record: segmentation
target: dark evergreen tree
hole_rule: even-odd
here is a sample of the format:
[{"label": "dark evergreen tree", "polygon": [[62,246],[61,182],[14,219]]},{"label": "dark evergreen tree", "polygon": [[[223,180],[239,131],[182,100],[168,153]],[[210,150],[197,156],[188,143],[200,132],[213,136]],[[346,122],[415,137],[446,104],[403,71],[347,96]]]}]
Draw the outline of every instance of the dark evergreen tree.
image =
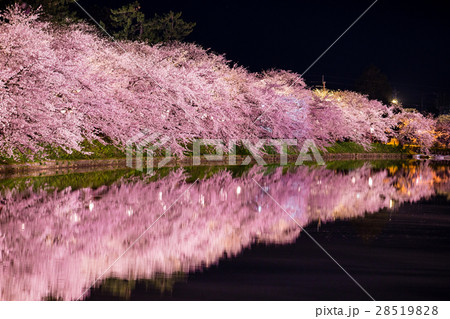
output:
[{"label": "dark evergreen tree", "polygon": [[[138,41],[142,41],[151,44],[176,40],[181,41],[194,30],[195,23],[190,22],[186,22],[181,18],[182,12],[171,12],[161,15],[155,14],[152,19],[147,19],[142,11],[138,1],[133,2],[116,9],[111,9],[106,7],[102,7],[79,0],[80,4],[98,21],[100,21],[100,25],[109,32],[117,39]],[[79,21],[83,19],[89,23],[94,23],[86,15],[80,7],[72,0],[0,0],[0,10],[5,9],[9,6],[18,3],[24,11],[31,10],[35,10],[41,6],[42,12],[41,18],[59,24],[67,24]]]},{"label": "dark evergreen tree", "polygon": [[363,72],[357,81],[355,87],[356,91],[367,95],[371,99],[375,99],[383,102],[386,104],[390,103],[392,96],[392,89],[390,85],[387,77],[378,67],[371,65]]},{"label": "dark evergreen tree", "polygon": [[164,15],[155,15],[153,19],[146,19],[145,14],[139,10],[141,9],[139,2],[135,2],[124,6],[118,9],[112,9],[110,17],[110,26],[106,25],[106,27],[112,29],[114,37],[120,39],[144,41],[151,44],[176,40],[181,41],[194,30],[195,23],[186,22],[181,19],[181,12],[175,13],[171,11]]}]

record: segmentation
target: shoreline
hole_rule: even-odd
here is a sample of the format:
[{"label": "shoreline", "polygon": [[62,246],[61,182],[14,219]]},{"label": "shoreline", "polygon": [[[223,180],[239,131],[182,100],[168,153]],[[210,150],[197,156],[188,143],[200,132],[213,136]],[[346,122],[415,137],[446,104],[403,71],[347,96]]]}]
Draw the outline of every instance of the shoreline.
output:
[{"label": "shoreline", "polygon": [[[0,164],[0,179],[5,178],[27,176],[32,176],[53,175],[75,173],[83,173],[97,171],[123,169],[136,169],[136,162],[133,158],[133,167],[128,167],[126,163],[126,158],[113,158],[109,159],[91,159],[69,160],[50,160],[42,162],[19,163],[9,164]],[[335,161],[374,160],[434,160],[450,162],[450,155],[415,155],[403,153],[327,153],[321,155],[325,163]],[[207,160],[203,155],[200,158],[200,164],[193,165],[194,157],[186,157],[182,159],[173,157],[164,167],[181,167],[204,166],[243,166],[257,163],[254,158],[250,156],[251,161],[246,164],[241,164],[249,155],[236,155],[236,164],[230,164],[229,155],[224,155],[222,160],[216,161]],[[280,160],[279,155],[266,155],[261,157],[267,165],[279,164]],[[295,163],[299,155],[287,155],[287,163],[291,164]],[[165,158],[156,156],[154,160],[156,164]],[[315,161],[305,161],[307,165]],[[145,158],[143,168],[145,172]]]},{"label": "shoreline", "polygon": [[[102,169],[118,169],[129,168],[126,164],[126,158],[113,158],[109,159],[92,159],[70,160],[50,160],[42,162],[19,163],[9,164],[0,164],[0,174],[8,174],[31,172],[37,173],[51,171],[59,171],[72,170],[83,171],[95,168]],[[412,155],[403,153],[327,153],[321,155],[324,161],[347,160],[392,160],[413,159]],[[177,158],[171,157],[169,162],[164,167],[193,166],[194,157]],[[226,166],[230,165],[229,156],[225,155],[218,161],[209,161],[203,156],[200,157],[200,164],[197,166]],[[279,163],[280,159],[279,155],[267,155],[262,157],[266,164],[274,164]],[[242,163],[247,157],[247,155],[236,155],[236,165],[242,165]],[[295,163],[298,157],[297,153],[296,155],[287,155],[288,163]],[[250,157],[251,160],[249,164],[256,164],[255,158]],[[156,164],[164,158],[154,158]],[[133,168],[136,168],[136,162],[133,158]],[[449,161],[450,156],[446,156]]]}]

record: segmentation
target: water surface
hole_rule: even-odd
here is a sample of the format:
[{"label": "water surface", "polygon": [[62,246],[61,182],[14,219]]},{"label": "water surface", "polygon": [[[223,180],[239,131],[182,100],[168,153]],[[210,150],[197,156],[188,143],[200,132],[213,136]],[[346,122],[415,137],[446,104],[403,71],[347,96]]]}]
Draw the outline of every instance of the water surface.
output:
[{"label": "water surface", "polygon": [[448,299],[450,231],[450,166],[437,162],[376,162],[329,162],[327,167],[199,167],[158,171],[154,177],[143,176],[133,171],[121,170],[39,177],[3,178],[0,183],[2,195],[0,210],[0,299],[5,300],[74,300],[78,299],[105,300],[341,300],[370,298],[304,233],[309,232],[376,300]]}]

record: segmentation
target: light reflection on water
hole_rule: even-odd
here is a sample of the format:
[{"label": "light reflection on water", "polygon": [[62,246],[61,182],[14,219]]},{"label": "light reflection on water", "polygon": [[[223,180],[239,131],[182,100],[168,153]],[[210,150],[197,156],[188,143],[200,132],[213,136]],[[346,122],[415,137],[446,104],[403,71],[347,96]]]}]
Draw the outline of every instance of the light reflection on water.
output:
[{"label": "light reflection on water", "polygon": [[[274,199],[302,226],[315,222],[325,223],[340,219],[350,219],[386,209],[394,210],[403,203],[429,198],[437,193],[449,195],[450,189],[450,166],[431,166],[426,163],[394,166],[374,170],[367,165],[347,172],[320,168],[299,167],[288,171],[278,168],[270,171],[255,167],[242,176],[233,178],[230,172],[222,171],[192,185],[186,181],[186,174],[179,170],[151,183],[137,178],[119,180],[111,185],[92,188],[53,190],[46,187],[20,189],[13,188],[3,192],[0,215],[0,300],[39,300],[49,297],[67,300],[76,299],[163,213],[168,210],[151,228],[102,278],[137,279],[151,279],[163,286],[168,282],[160,279],[166,275],[179,277],[186,273],[215,264],[224,256],[235,256],[255,242],[281,244],[294,242],[300,233],[299,227],[279,208]],[[109,286],[114,290],[114,279],[109,279]]]}]

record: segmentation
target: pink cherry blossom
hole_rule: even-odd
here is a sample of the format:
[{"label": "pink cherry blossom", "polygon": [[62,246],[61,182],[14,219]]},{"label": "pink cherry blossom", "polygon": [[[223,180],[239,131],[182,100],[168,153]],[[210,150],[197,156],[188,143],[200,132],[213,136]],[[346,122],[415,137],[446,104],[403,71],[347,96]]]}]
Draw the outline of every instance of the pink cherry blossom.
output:
[{"label": "pink cherry blossom", "polygon": [[[123,149],[130,138],[142,131],[164,135],[168,140],[167,144],[175,154],[182,155],[187,144],[197,138],[210,139],[255,141],[262,138],[294,138],[298,140],[313,139],[319,147],[339,141],[351,140],[367,147],[372,141],[386,142],[397,134],[401,143],[410,143],[413,139],[424,148],[429,148],[433,143],[434,120],[417,113],[404,112],[394,115],[389,107],[354,92],[313,91],[307,87],[300,75],[290,71],[276,70],[254,73],[194,44],[178,43],[150,46],[142,43],[122,41],[113,42],[108,40],[92,27],[82,23],[65,27],[56,26],[41,21],[35,12],[25,12],[15,5],[0,15],[0,152],[13,156],[19,151],[31,157],[45,145],[60,147],[68,151],[80,149],[80,142],[98,140],[110,143]],[[402,122],[399,132],[394,130]]]}]

